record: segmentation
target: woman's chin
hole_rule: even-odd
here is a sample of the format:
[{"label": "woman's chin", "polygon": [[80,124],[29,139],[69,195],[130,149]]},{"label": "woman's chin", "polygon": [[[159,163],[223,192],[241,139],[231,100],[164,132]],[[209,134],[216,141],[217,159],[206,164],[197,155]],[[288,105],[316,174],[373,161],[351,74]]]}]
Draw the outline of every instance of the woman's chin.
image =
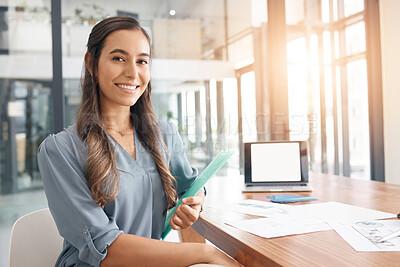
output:
[{"label": "woman's chin", "polygon": [[137,99],[133,99],[135,100],[131,100],[128,105],[131,106],[135,105],[137,101]]}]

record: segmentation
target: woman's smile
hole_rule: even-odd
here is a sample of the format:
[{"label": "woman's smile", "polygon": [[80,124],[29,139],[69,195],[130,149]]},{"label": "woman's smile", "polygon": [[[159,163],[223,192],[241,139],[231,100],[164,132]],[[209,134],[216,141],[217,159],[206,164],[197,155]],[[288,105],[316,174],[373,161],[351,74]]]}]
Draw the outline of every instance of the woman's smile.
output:
[{"label": "woman's smile", "polygon": [[125,84],[119,83],[115,83],[115,84],[121,91],[126,93],[133,94],[137,92],[140,88],[140,85],[133,84],[129,84],[123,83]]}]

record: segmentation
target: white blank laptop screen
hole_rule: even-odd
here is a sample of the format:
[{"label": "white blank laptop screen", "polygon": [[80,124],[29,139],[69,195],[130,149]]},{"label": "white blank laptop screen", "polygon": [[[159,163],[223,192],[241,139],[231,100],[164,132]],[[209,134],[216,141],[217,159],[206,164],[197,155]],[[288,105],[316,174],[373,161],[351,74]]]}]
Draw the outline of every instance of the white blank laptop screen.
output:
[{"label": "white blank laptop screen", "polygon": [[251,172],[252,182],[278,182],[301,181],[300,151],[299,143],[267,143],[262,144],[251,144]]}]

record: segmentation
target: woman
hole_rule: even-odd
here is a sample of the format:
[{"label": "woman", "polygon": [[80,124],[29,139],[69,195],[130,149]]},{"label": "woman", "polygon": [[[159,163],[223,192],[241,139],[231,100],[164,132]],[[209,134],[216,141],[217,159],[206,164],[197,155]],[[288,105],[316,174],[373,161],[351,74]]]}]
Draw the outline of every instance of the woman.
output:
[{"label": "woman", "polygon": [[[49,136],[40,146],[38,154],[38,161],[50,210],[55,220],[60,233],[64,238],[63,250],[55,266],[186,266],[197,263],[214,263],[235,267],[237,263],[213,247],[205,244],[185,243],[171,243],[159,240],[162,233],[166,211],[176,205],[178,196],[184,193],[198,175],[197,170],[190,167],[184,152],[182,142],[175,126],[171,124],[158,122],[153,112],[150,96],[151,91],[149,63],[150,59],[150,38],[136,20],[128,17],[111,17],[100,22],[93,28],[88,41],[85,59],[85,72],[82,83],[82,101],[77,118],[77,123],[57,134]],[[175,230],[187,228],[197,220],[205,194],[201,191],[197,196],[186,199],[169,221]]]}]

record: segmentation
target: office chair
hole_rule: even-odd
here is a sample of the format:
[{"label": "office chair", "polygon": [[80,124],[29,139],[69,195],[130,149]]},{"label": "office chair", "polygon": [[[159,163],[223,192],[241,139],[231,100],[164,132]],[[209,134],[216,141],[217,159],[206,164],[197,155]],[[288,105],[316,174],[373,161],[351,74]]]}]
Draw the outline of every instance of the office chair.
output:
[{"label": "office chair", "polygon": [[18,219],[14,224],[12,228],[10,242],[9,267],[38,266],[49,267],[54,265],[63,246],[63,239],[59,234],[56,225],[48,208],[36,211],[35,211],[25,215]]},{"label": "office chair", "polygon": [[[59,234],[56,225],[48,208],[29,213],[19,218],[14,224],[12,228],[10,242],[9,267],[22,267],[31,266],[50,267],[54,265],[62,249],[63,243],[63,239]],[[205,264],[197,264],[192,267],[223,267],[219,265]]]}]

